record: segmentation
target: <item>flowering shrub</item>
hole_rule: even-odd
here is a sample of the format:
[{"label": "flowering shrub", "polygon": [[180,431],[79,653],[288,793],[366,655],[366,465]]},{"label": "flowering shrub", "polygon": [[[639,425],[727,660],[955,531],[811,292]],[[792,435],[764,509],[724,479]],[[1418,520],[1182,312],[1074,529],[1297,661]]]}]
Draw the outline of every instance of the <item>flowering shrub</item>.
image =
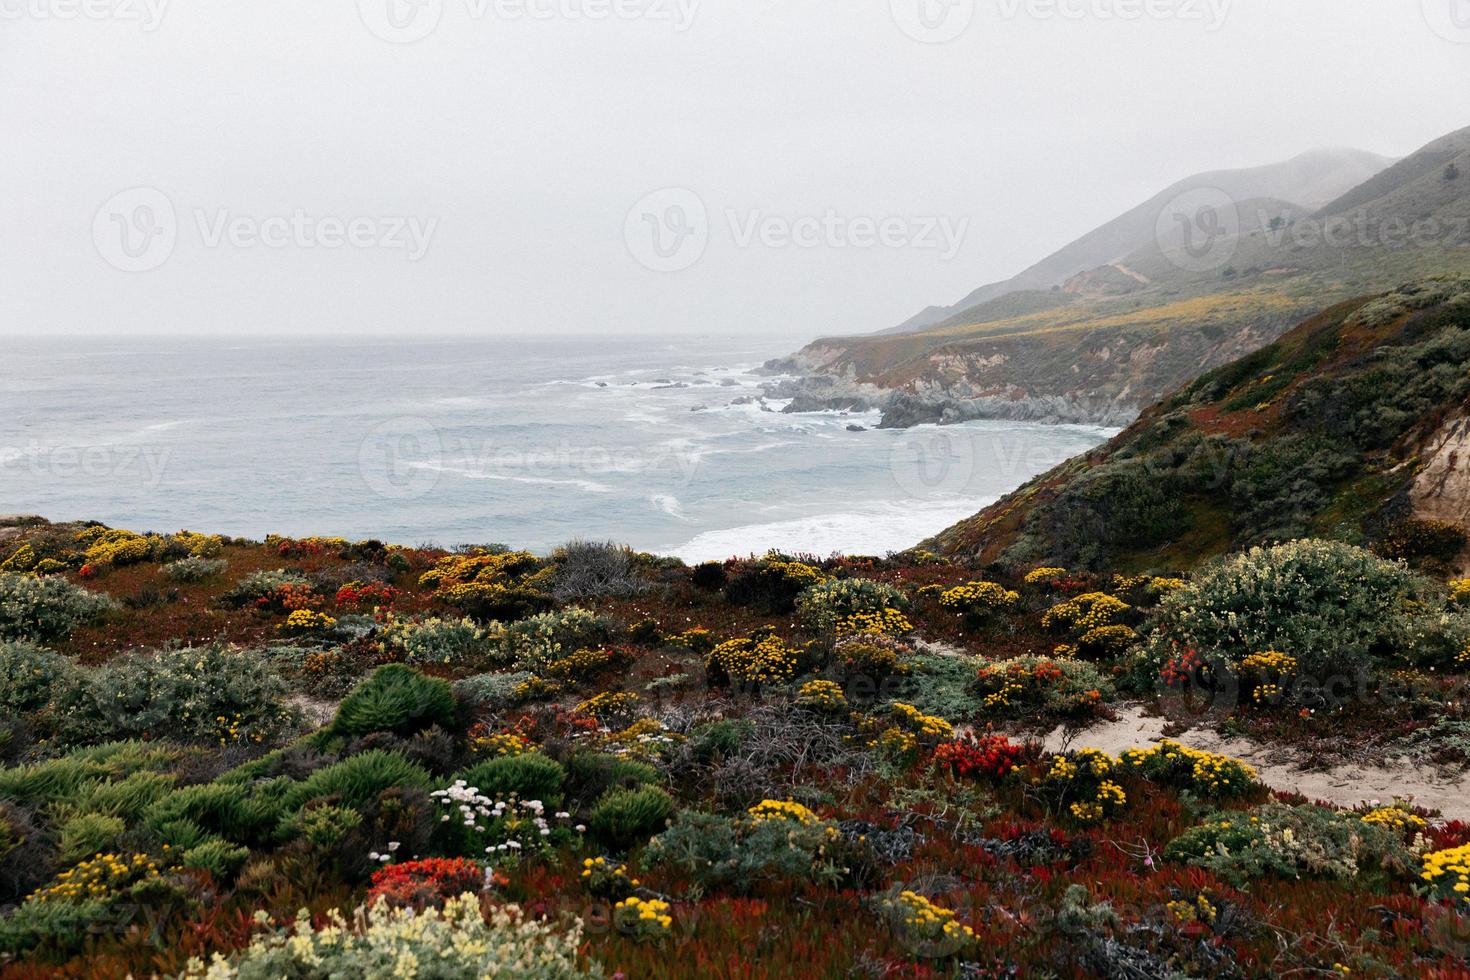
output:
[{"label": "flowering shrub", "polygon": [[221,574],[227,569],[228,563],[222,559],[215,559],[199,557],[188,557],[165,565],[162,570],[164,575],[172,581],[187,583],[201,582]]},{"label": "flowering shrub", "polygon": [[1365,823],[1380,826],[1396,832],[1405,840],[1410,840],[1427,827],[1427,820],[1413,813],[1407,804],[1397,802],[1392,805],[1372,807],[1359,818]]},{"label": "flowering shrub", "polygon": [[224,595],[223,600],[228,604],[238,608],[248,606],[275,611],[286,611],[286,602],[292,602],[295,608],[307,608],[312,591],[310,583],[300,574],[279,569],[272,571],[261,571],[250,574]]},{"label": "flowering shrub", "polygon": [[1119,625],[1118,620],[1131,611],[1132,607],[1120,599],[1105,593],[1093,592],[1078,596],[1054,606],[1043,615],[1042,623],[1045,628],[1060,630],[1079,636],[1084,636],[1101,628]]},{"label": "flowering shrub", "polygon": [[397,599],[399,594],[397,589],[383,583],[353,581],[340,587],[335,596],[336,606],[353,608],[391,606]]},{"label": "flowering shrub", "polygon": [[974,687],[984,713],[1000,717],[1019,717],[1034,716],[1038,713],[1057,718],[1077,718],[1091,715],[1114,694],[1113,684],[1089,663],[1070,658],[1045,658],[1023,657],[1008,661],[986,663],[979,668]]},{"label": "flowering shrub", "polygon": [[896,609],[889,608],[874,612],[857,613],[844,618],[836,624],[835,633],[837,637],[869,636],[898,637],[911,633],[914,629],[913,625],[903,613]]},{"label": "flowering shrub", "polygon": [[64,579],[55,577],[43,578],[11,573],[0,573],[0,640],[28,640],[47,642],[67,638],[77,627],[98,621],[117,607],[108,597],[71,584]]},{"label": "flowering shrub", "polygon": [[941,743],[935,750],[932,759],[934,768],[960,778],[999,780],[1015,770],[1023,748],[1000,735],[987,735],[977,740],[973,737]]},{"label": "flowering shrub", "polygon": [[637,694],[629,692],[609,692],[603,691],[578,704],[576,708],[576,712],[596,719],[603,724],[609,724],[616,721],[629,719],[636,708],[639,698]]},{"label": "flowering shrub", "polygon": [[1025,574],[1023,580],[1026,585],[1042,585],[1054,587],[1067,576],[1067,570],[1059,567],[1039,567]]},{"label": "flowering shrub", "polygon": [[842,677],[849,680],[862,678],[875,690],[890,677],[905,675],[909,669],[903,658],[906,649],[890,637],[865,634],[840,639],[834,651],[834,662]]},{"label": "flowering shrub", "polygon": [[1249,765],[1226,756],[1194,749],[1166,739],[1152,749],[1135,749],[1124,752],[1122,760],[1125,766],[1152,782],[1193,793],[1204,798],[1220,800],[1234,798],[1247,794],[1256,786],[1257,772]]},{"label": "flowering shrub", "polygon": [[84,555],[85,562],[96,567],[122,566],[147,561],[153,552],[153,542],[147,537],[123,529],[106,529],[94,527],[80,533],[77,538],[87,546]]},{"label": "flowering shrub", "polygon": [[280,625],[278,629],[292,635],[299,635],[325,631],[336,626],[337,620],[323,613],[307,609],[297,609],[289,614],[285,622]]},{"label": "flowering shrub", "polygon": [[1318,807],[1267,804],[1247,812],[1226,811],[1185,832],[1166,847],[1164,857],[1205,868],[1239,885],[1266,875],[1292,879],[1308,877],[1349,881],[1363,875],[1401,877],[1409,875],[1417,863],[1397,832],[1366,822],[1351,814],[1344,814]]},{"label": "flowering shrub", "polygon": [[[894,587],[874,580],[862,578],[847,578],[820,582],[802,592],[795,603],[804,624],[818,633],[833,635],[838,634],[840,625],[857,617],[877,614],[879,623],[897,623],[892,618],[883,616],[886,611],[906,623],[899,609],[907,602],[902,592]],[[849,628],[846,633],[863,632],[885,633],[889,630]],[[898,633],[912,631],[909,626]]]},{"label": "flowering shrub", "polygon": [[379,635],[384,649],[400,653],[405,661],[412,664],[453,664],[472,663],[489,655],[493,649],[487,632],[470,619],[448,619],[432,618],[418,622],[390,618]]},{"label": "flowering shrub", "polygon": [[823,575],[813,566],[772,551],[758,560],[737,563],[727,576],[724,588],[725,600],[737,605],[750,606],[771,614],[785,614],[794,610],[798,596],[806,590],[822,581]]},{"label": "flowering shrub", "polygon": [[0,954],[25,955],[39,947],[71,953],[79,951],[100,930],[127,928],[146,904],[180,898],[180,884],[174,876],[177,866],[172,850],[164,845],[160,855],[100,853],[59,874],[51,884],[32,893],[14,910],[0,920]]},{"label": "flowering shrub", "polygon": [[501,642],[506,656],[523,670],[542,671],[550,664],[580,649],[598,646],[607,639],[610,631],[607,623],[595,614],[579,607],[568,608],[531,617],[504,627]]},{"label": "flowering shrub", "polygon": [[901,728],[924,741],[953,737],[953,729],[950,723],[941,717],[926,715],[913,705],[901,702],[893,702],[889,707],[890,712],[898,722]]},{"label": "flowering shrub", "polygon": [[285,682],[267,662],[252,653],[215,645],[197,648],[188,647],[116,659],[91,672],[60,720],[62,739],[76,744],[132,738],[159,739],[222,745],[258,745],[276,743],[300,725],[299,713],[285,702],[288,692]]},{"label": "flowering shrub", "polygon": [[1470,907],[1470,844],[1433,852],[1423,855],[1421,878],[1427,883],[1431,894],[1438,898],[1447,900],[1462,908]]},{"label": "flowering shrub", "polygon": [[707,888],[722,886],[749,892],[766,882],[789,881],[836,883],[846,870],[833,855],[833,846],[842,837],[837,827],[826,821],[809,822],[781,813],[759,819],[748,813],[737,817],[682,811],[670,828],[651,840],[643,855],[646,866],[668,865]]},{"label": "flowering shrub", "polygon": [[1126,793],[1116,781],[1121,775],[1121,764],[1118,760],[1096,749],[1084,749],[1076,752],[1054,756],[1045,775],[1037,780],[1040,788],[1077,822],[1084,824],[1098,823],[1117,815],[1127,803]]},{"label": "flowering shrub", "polygon": [[469,553],[450,555],[438,560],[431,569],[421,575],[419,581],[421,587],[442,590],[469,583],[504,584],[517,580],[541,568],[541,560],[529,552],[494,552],[483,550],[476,550]]},{"label": "flowering shrub", "polygon": [[591,894],[597,897],[615,900],[626,898],[639,884],[638,879],[630,877],[626,864],[615,863],[604,857],[584,859],[581,875],[584,885]]},{"label": "flowering shrub", "polygon": [[0,711],[7,717],[25,716],[44,708],[55,699],[66,700],[68,692],[81,683],[82,671],[67,658],[43,648],[26,643],[0,643]]},{"label": "flowering shrub", "polygon": [[840,686],[833,681],[818,680],[805,683],[801,687],[795,702],[801,706],[825,714],[841,714],[847,710],[847,700]]},{"label": "flowering shrub", "polygon": [[1249,703],[1259,706],[1274,706],[1284,702],[1298,673],[1298,664],[1295,658],[1277,651],[1268,651],[1250,655],[1240,662],[1236,669],[1242,696],[1249,699]]},{"label": "flowering shrub", "polygon": [[549,816],[542,800],[490,796],[459,778],[450,787],[432,792],[430,796],[447,811],[440,817],[448,836],[460,852],[481,852],[498,861],[514,861],[547,856],[559,844],[572,839],[569,813],[561,812]]},{"label": "flowering shrub", "polygon": [[484,874],[475,862],[464,858],[430,858],[382,867],[373,873],[366,901],[368,905],[375,905],[380,899],[392,907],[420,909],[441,904],[446,900],[480,889],[484,883]]},{"label": "flowering shrub", "polygon": [[528,752],[531,747],[529,739],[519,732],[494,732],[486,722],[479,722],[467,734],[468,746],[474,755],[485,757],[516,756]]},{"label": "flowering shrub", "polygon": [[959,921],[955,912],[937,905],[925,897],[910,890],[904,890],[895,897],[884,899],[880,906],[894,928],[911,948],[916,947],[931,957],[942,955],[960,955],[975,944],[975,935],[971,928]]},{"label": "flowering shrub", "polygon": [[616,903],[613,916],[614,926],[622,933],[640,941],[657,941],[665,938],[671,934],[672,924],[668,903],[655,899],[643,900],[636,897],[630,897]]},{"label": "flowering shrub", "polygon": [[1422,601],[1431,591],[1423,580],[1405,568],[1347,544],[1311,540],[1252,550],[1230,559],[1164,599],[1150,647],[1160,661],[1185,647],[1232,665],[1257,651],[1289,651],[1302,675],[1322,682],[1336,674],[1351,677],[1373,666],[1378,658],[1407,649],[1431,651],[1449,640],[1439,627],[1425,618]]},{"label": "flowering shrub", "polygon": [[181,980],[274,980],[278,978],[377,977],[406,966],[418,976],[416,964],[431,964],[434,977],[494,977],[510,980],[576,980],[600,975],[580,966],[581,925],[578,920],[567,932],[525,915],[516,905],[497,906],[485,913],[477,896],[466,894],[448,901],[441,910],[424,911],[394,907],[385,901],[359,909],[350,921],[334,909],[319,929],[313,927],[313,915],[303,908],[291,930],[278,928],[254,938],[246,950],[228,959],[216,952],[208,966],[200,959],[191,960]]},{"label": "flowering shrub", "polygon": [[771,820],[787,821],[806,826],[814,826],[822,821],[808,808],[793,801],[764,800],[747,811],[751,819],[757,822]]},{"label": "flowering shrub", "polygon": [[1019,600],[1019,594],[992,582],[973,582],[944,591],[939,600],[942,606],[963,616],[973,624],[986,622],[998,614],[1011,610]]},{"label": "flowering shrub", "polygon": [[625,648],[591,648],[580,650],[548,664],[544,670],[547,675],[559,679],[573,681],[588,681],[609,670],[631,664],[636,658],[636,652]]},{"label": "flowering shrub", "polygon": [[755,686],[789,681],[797,674],[800,652],[773,635],[758,639],[735,639],[719,645],[707,656],[706,667],[712,684],[717,686],[730,683]]},{"label": "flowering shrub", "polygon": [[683,648],[698,654],[707,654],[717,646],[718,642],[714,634],[709,630],[703,627],[694,627],[683,632],[666,637],[664,642],[669,646]]}]

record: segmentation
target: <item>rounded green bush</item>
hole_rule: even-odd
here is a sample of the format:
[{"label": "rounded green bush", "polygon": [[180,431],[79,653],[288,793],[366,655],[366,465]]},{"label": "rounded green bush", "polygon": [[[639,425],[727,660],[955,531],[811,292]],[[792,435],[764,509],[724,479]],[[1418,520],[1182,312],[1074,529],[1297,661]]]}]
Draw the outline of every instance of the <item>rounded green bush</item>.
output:
[{"label": "rounded green bush", "polygon": [[635,789],[616,788],[607,792],[592,809],[588,823],[589,829],[600,840],[613,847],[629,847],[664,829],[675,808],[673,798],[659,787],[645,785]]},{"label": "rounded green bush", "polygon": [[478,764],[455,776],[490,798],[504,798],[513,793],[523,800],[539,800],[548,804],[561,800],[561,789],[565,776],[565,770],[559,763],[538,753],[527,753],[522,755],[498,757]]},{"label": "rounded green bush", "polygon": [[343,700],[331,727],[333,734],[362,735],[375,732],[406,734],[435,725],[451,727],[454,721],[455,703],[451,686],[445,681],[425,676],[402,664],[391,664],[379,668]]},{"label": "rounded green bush", "polygon": [[46,642],[65,638],[79,626],[97,621],[117,607],[110,598],[73,584],[60,577],[40,577],[0,572],[0,640],[27,640]]},{"label": "rounded green bush", "polygon": [[1447,642],[1446,636],[1435,635],[1424,600],[1433,593],[1427,581],[1399,563],[1386,561],[1363,549],[1337,542],[1303,540],[1268,548],[1258,547],[1228,559],[1163,600],[1148,650],[1156,659],[1186,648],[1232,665],[1257,652],[1280,651],[1297,659],[1302,675],[1322,681],[1339,676],[1355,676],[1393,655]]}]

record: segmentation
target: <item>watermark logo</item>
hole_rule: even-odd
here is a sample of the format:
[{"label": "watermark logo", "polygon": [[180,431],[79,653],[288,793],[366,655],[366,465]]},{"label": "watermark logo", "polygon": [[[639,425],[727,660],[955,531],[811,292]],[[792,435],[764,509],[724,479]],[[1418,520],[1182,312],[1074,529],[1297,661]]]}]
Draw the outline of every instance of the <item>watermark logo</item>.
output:
[{"label": "watermark logo", "polygon": [[162,22],[170,0],[0,0],[0,21],[36,20],[69,22],[79,20],[138,24],[145,33],[155,32]]},{"label": "watermark logo", "polygon": [[153,490],[161,487],[172,452],[166,448],[138,445],[99,445],[43,446],[35,439],[24,445],[0,446],[0,474],[7,472],[60,480],[107,480],[131,483]]},{"label": "watermark logo", "polygon": [[[472,23],[490,20],[507,23],[560,21],[621,22],[639,21],[668,24],[676,34],[687,32],[693,25],[701,0],[464,0],[462,9],[457,5],[451,9]],[[375,37],[392,44],[410,44],[427,38],[439,28],[447,13],[445,0],[357,0],[360,20]]]},{"label": "watermark logo", "polygon": [[974,0],[889,0],[892,19],[901,31],[913,40],[927,44],[943,44],[955,40],[964,34],[974,20],[976,9]]},{"label": "watermark logo", "polygon": [[396,44],[410,44],[424,39],[436,30],[442,18],[444,9],[443,0],[358,0],[358,11],[362,22],[373,35],[386,42]]},{"label": "watermark logo", "polygon": [[1207,32],[1217,32],[1227,20],[1233,0],[997,0],[1002,19],[1013,20],[1023,17],[1040,20],[1140,22],[1144,20],[1173,21],[1202,24]]},{"label": "watermark logo", "polygon": [[692,267],[707,253],[715,229],[728,236],[728,243],[741,250],[760,249],[881,249],[929,251],[937,253],[941,261],[952,261],[961,250],[971,225],[969,219],[934,215],[849,215],[830,207],[819,213],[791,215],[775,214],[760,208],[722,210],[723,227],[717,230],[704,201],[692,190],[668,187],[643,197],[627,214],[623,231],[629,253],[643,266],[657,272],[678,272]]},{"label": "watermark logo", "polygon": [[443,467],[444,447],[439,431],[427,420],[414,417],[399,417],[383,421],[372,427],[359,446],[359,472],[366,487],[383,498],[399,500],[419,499],[437,488]]},{"label": "watermark logo", "polygon": [[1240,217],[1235,201],[1222,189],[1207,187],[1187,191],[1170,200],[1159,214],[1156,225],[1156,242],[1168,261],[1184,271],[1200,273],[1223,270],[1232,259],[1239,245]]},{"label": "watermark logo", "polygon": [[93,240],[99,254],[107,263],[124,272],[137,273],[151,271],[161,266],[170,258],[177,244],[178,232],[177,216],[171,200],[158,189],[147,187],[135,187],[116,194],[100,207],[94,217],[92,231]]},{"label": "watermark logo", "polygon": [[890,471],[896,485],[911,498],[921,500],[952,499],[968,490],[976,468],[976,438],[964,430],[932,427],[919,427],[903,431],[890,452]]},{"label": "watermark logo", "polygon": [[1423,15],[1430,28],[1441,38],[1456,44],[1470,44],[1470,0],[1422,0]]},{"label": "watermark logo", "polygon": [[625,219],[624,236],[628,250],[635,260],[652,271],[668,273],[687,270],[702,258],[709,244],[710,230],[707,210],[700,196],[686,188],[665,188],[645,196],[631,208]]},{"label": "watermark logo", "polygon": [[192,227],[204,249],[329,250],[333,249],[399,251],[412,263],[426,256],[438,227],[438,219],[406,215],[316,216],[299,207],[288,213],[262,215],[239,213],[229,208],[194,208],[190,213],[192,221],[182,225],[171,199],[156,188],[138,187],[117,194],[100,207],[93,218],[92,238],[99,255],[112,267],[131,273],[149,272],[163,266],[174,253],[184,230]]}]

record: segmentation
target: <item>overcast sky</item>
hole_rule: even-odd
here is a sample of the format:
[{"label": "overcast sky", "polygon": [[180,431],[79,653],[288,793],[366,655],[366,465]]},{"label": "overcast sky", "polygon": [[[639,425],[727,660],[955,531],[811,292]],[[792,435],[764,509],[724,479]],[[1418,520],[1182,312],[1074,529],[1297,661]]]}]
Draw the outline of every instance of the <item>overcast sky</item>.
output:
[{"label": "overcast sky", "polygon": [[1470,0],[974,0],[561,0],[221,0],[0,0],[0,332],[15,334],[781,333],[792,340],[880,329],[1019,269],[1182,177],[1203,170],[1274,162],[1315,146],[1352,146],[1398,156],[1469,122]]}]

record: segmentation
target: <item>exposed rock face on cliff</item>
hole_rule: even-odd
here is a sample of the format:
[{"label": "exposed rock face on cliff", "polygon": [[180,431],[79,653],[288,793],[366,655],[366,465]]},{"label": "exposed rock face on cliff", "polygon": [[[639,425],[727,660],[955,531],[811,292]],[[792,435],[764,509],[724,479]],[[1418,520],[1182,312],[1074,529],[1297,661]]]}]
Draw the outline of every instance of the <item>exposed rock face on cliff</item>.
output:
[{"label": "exposed rock face on cliff", "polygon": [[1366,541],[1393,557],[1432,559],[1454,569],[1467,567],[1462,530],[1470,525],[1470,277],[1421,281],[1380,296],[1342,303],[1306,321],[1270,345],[1207,374],[1145,410],[1135,423],[1105,446],[1059,467],[921,546],[1015,567],[1058,565],[1076,568],[1186,569],[1232,549],[1313,535]]}]

